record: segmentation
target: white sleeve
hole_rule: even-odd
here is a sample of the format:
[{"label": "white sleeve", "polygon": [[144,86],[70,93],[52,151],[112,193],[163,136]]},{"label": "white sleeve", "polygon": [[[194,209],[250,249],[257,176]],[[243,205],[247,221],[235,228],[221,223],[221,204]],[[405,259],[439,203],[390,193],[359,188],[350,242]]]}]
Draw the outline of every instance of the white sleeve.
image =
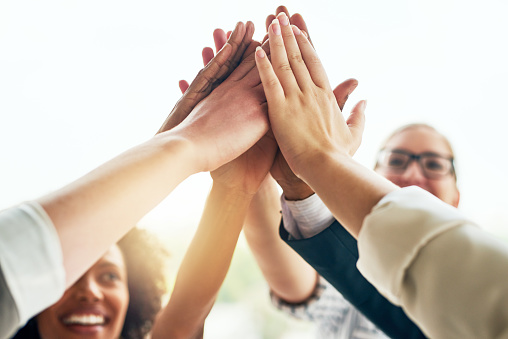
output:
[{"label": "white sleeve", "polygon": [[300,239],[309,238],[319,233],[328,227],[333,223],[334,219],[332,214],[318,196],[317,194],[314,194],[304,200],[290,201],[286,200],[284,195],[281,196],[281,200],[283,220],[284,227],[294,239]]},{"label": "white sleeve", "polygon": [[462,213],[419,188],[409,187],[390,193],[380,201],[366,218],[358,239],[359,255],[358,268],[373,285],[394,304],[401,305],[405,311],[430,338],[508,338],[508,246],[480,229],[466,218]]},{"label": "white sleeve", "polygon": [[0,212],[0,315],[0,338],[6,338],[12,335],[32,317],[59,300],[65,290],[65,274],[61,249],[58,236],[51,221],[41,206],[33,201]]}]

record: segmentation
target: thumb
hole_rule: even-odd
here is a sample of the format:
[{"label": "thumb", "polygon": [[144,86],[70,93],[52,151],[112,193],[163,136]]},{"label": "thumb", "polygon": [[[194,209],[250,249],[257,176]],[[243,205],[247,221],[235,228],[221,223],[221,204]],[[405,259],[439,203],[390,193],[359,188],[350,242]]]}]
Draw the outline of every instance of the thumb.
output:
[{"label": "thumb", "polygon": [[352,156],[360,146],[365,126],[365,114],[364,114],[367,102],[366,100],[360,100],[355,106],[352,110],[351,113],[346,122],[350,131],[352,138],[352,148],[350,151],[350,155]]},{"label": "thumb", "polygon": [[179,83],[179,87],[182,93],[183,95],[187,89],[188,89],[189,85],[187,81],[185,80],[180,80]]},{"label": "thumb", "polygon": [[333,93],[335,97],[341,111],[342,111],[345,104],[347,100],[349,95],[353,92],[358,85],[358,81],[355,79],[347,79],[336,87],[333,91]]}]

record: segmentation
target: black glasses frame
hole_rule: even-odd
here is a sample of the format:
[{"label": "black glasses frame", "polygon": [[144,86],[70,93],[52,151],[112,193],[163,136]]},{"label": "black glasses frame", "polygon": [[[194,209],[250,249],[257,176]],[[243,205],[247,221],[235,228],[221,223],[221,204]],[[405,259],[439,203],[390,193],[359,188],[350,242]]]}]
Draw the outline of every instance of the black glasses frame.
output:
[{"label": "black glasses frame", "polygon": [[[455,175],[454,161],[454,157],[448,157],[437,153],[431,152],[426,152],[417,154],[400,149],[388,149],[384,148],[379,151],[377,159],[376,167],[386,168],[394,171],[398,171],[402,172],[406,170],[409,165],[414,161],[418,163],[422,172],[424,176],[430,179],[438,179],[443,177],[449,174]],[[432,172],[425,168],[423,160],[430,157],[434,158],[438,158],[448,160],[450,163],[450,169],[445,173],[438,173]],[[408,157],[408,160],[404,166],[398,168],[382,165],[381,162],[382,157],[388,153],[394,153],[406,156]]]}]

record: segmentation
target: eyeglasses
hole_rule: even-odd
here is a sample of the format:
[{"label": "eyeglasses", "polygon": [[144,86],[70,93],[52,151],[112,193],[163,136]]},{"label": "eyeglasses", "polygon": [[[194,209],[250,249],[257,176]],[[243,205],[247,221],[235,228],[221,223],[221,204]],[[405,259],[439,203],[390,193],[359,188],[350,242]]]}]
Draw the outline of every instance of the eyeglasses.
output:
[{"label": "eyeglasses", "polygon": [[411,153],[403,150],[395,149],[382,149],[379,153],[376,167],[381,167],[396,174],[402,174],[407,168],[412,161],[416,161],[419,165],[425,177],[431,179],[439,179],[454,173],[453,157],[446,157],[436,153],[428,152],[417,154]]}]

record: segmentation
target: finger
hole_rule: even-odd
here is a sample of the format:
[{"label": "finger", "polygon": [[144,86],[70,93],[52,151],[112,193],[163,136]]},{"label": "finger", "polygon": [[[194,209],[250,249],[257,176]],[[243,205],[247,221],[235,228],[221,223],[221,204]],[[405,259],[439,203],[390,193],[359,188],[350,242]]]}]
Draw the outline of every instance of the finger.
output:
[{"label": "finger", "polygon": [[281,26],[278,19],[274,19],[269,28],[269,42],[271,57],[271,62],[273,69],[279,80],[283,88],[285,93],[291,93],[296,91],[300,91],[288,58],[281,30]]},{"label": "finger", "polygon": [[241,40],[234,36],[234,31],[228,41],[231,45],[236,45],[235,53],[234,57],[230,63],[236,67],[240,61],[245,51],[250,44],[254,33],[254,24],[249,20],[244,26],[244,33]]},{"label": "finger", "polygon": [[285,101],[284,91],[280,82],[271,64],[265,51],[261,47],[257,47],[255,54],[256,63],[260,78],[262,82],[269,109],[269,114],[277,114],[279,111],[276,109]]},{"label": "finger", "polygon": [[[261,84],[261,80],[256,65],[255,57],[255,53],[250,53],[248,56],[247,52],[253,48],[254,48],[254,52],[260,44],[260,43],[254,40],[246,51],[246,57],[233,73],[231,75],[229,79],[233,81],[238,81],[241,79],[249,86],[253,87]],[[267,55],[270,55],[269,50],[269,46],[267,42],[261,46]]]},{"label": "finger", "polygon": [[228,37],[227,37],[225,32],[221,29],[215,29],[213,33],[213,37],[215,45],[215,50],[218,51],[222,48],[227,41]]},{"label": "finger", "polygon": [[[254,41],[254,39],[249,45],[247,48],[244,53],[243,60],[244,60],[249,56],[250,56],[254,53],[257,48],[257,47],[261,45],[258,41]],[[255,62],[253,59],[253,63],[255,64]]]},{"label": "finger", "polygon": [[356,151],[360,145],[365,126],[365,116],[366,100],[362,100],[356,104],[346,122],[349,128],[351,134],[353,138],[353,147],[351,150],[352,154],[349,154],[352,156]]},{"label": "finger", "polygon": [[269,33],[265,34],[264,38],[263,38],[261,43],[263,44],[264,43],[267,41],[269,36],[268,34]]},{"label": "finger", "polygon": [[[205,66],[213,59],[214,55],[214,54],[213,50],[209,47],[205,47],[202,51],[202,55],[203,65]],[[179,83],[179,84],[180,89],[183,95],[189,86],[188,82],[182,79]]]},{"label": "finger", "polygon": [[281,13],[287,14],[285,15],[289,18],[290,17],[288,9],[284,6],[283,5],[278,7],[277,6],[276,13],[276,17]]},{"label": "finger", "polygon": [[301,31],[295,26],[290,26],[289,19],[283,11],[277,17],[281,27],[281,31],[288,60],[294,76],[300,88],[302,89],[311,85],[312,80],[309,74],[307,67],[304,62],[297,42],[294,34],[301,34]]},{"label": "finger", "polygon": [[[271,14],[267,16],[265,23],[265,26],[267,33],[270,25],[276,17],[279,14],[283,12],[284,13],[289,17],[289,12],[285,6],[280,6],[276,8],[276,13],[275,15]],[[267,39],[267,35],[263,41],[263,42]]]},{"label": "finger", "polygon": [[252,41],[252,37],[254,32],[254,27],[253,23],[249,21],[244,25],[241,23],[243,27],[243,35],[240,36],[237,32],[238,24],[228,41],[233,47],[233,56],[225,63],[221,69],[218,74],[218,78],[222,81],[225,79],[233,72],[240,62],[243,56],[245,51]]},{"label": "finger", "polygon": [[214,55],[213,49],[209,47],[205,47],[202,51],[202,55],[203,65],[205,66],[213,59]]},{"label": "finger", "polygon": [[232,31],[228,31],[226,35],[227,35],[227,39],[229,39],[232,33]]},{"label": "finger", "polygon": [[232,47],[230,44],[226,43],[223,47],[217,54],[214,58],[212,58],[208,64],[203,68],[195,79],[190,86],[193,91],[198,92],[205,92],[207,88],[211,86],[216,80],[219,76],[218,75],[219,71],[221,70],[230,58],[232,51]]},{"label": "finger", "polygon": [[271,14],[267,16],[265,23],[266,32],[268,32],[270,24],[271,24],[276,17],[275,15]]},{"label": "finger", "polygon": [[232,46],[227,43],[207,65],[207,66],[200,71],[194,80],[187,89],[181,99],[176,104],[172,111],[159,130],[158,133],[166,131],[176,126],[182,122],[198,103],[211,92],[212,86],[216,80],[216,76],[219,70],[224,64],[231,54],[232,50]]},{"label": "finger", "polygon": [[293,25],[297,26],[301,31],[305,31],[307,35],[307,37],[312,44],[312,42],[309,36],[308,35],[308,29],[305,21],[301,15],[297,13],[296,13],[290,17],[290,23]]},{"label": "finger", "polygon": [[350,94],[355,90],[358,85],[358,81],[355,79],[348,79],[343,82],[337,86],[336,87],[333,91],[335,97],[338,105],[341,111],[342,111],[345,104]]},{"label": "finger", "polygon": [[304,34],[296,34],[296,39],[302,55],[304,61],[314,84],[323,89],[332,91],[326,73],[322,64],[315,50],[308,39]]},{"label": "finger", "polygon": [[179,87],[183,95],[185,92],[189,87],[189,85],[187,81],[185,80],[180,80],[179,83]]}]

